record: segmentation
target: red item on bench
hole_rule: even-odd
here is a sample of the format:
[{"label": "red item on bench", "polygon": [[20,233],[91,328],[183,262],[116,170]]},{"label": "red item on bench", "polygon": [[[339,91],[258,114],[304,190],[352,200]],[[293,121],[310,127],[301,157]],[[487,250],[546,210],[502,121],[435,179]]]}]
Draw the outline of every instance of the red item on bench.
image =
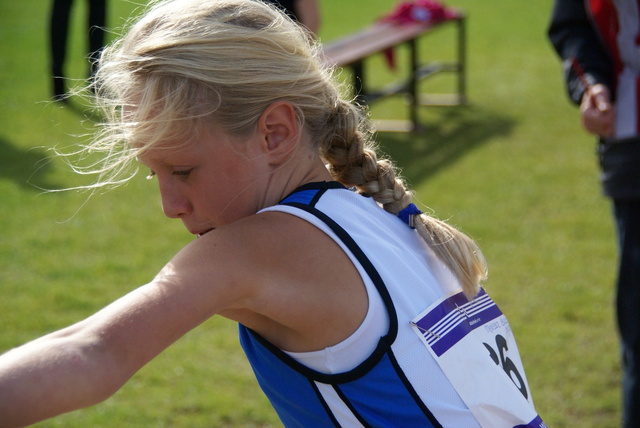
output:
[{"label": "red item on bench", "polygon": [[424,22],[437,23],[448,19],[452,19],[457,15],[454,11],[439,3],[433,0],[415,0],[411,1],[403,1],[398,4],[391,13],[383,17],[380,21],[402,24],[420,22]]},{"label": "red item on bench", "polygon": [[[455,11],[433,0],[415,0],[411,1],[402,1],[388,14],[381,18],[380,21],[394,23],[399,25],[419,22],[430,23],[436,23],[455,18],[457,16]],[[396,67],[393,49],[389,49],[385,51],[385,56],[387,63],[391,69],[395,70]]]}]

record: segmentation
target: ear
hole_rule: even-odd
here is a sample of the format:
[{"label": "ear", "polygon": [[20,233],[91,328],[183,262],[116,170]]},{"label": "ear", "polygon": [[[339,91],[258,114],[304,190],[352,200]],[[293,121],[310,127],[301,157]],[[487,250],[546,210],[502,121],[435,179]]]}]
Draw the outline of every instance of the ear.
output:
[{"label": "ear", "polygon": [[291,103],[283,101],[277,101],[268,106],[259,118],[258,127],[263,148],[272,158],[274,164],[280,163],[296,147],[299,137],[299,127],[294,107]]}]

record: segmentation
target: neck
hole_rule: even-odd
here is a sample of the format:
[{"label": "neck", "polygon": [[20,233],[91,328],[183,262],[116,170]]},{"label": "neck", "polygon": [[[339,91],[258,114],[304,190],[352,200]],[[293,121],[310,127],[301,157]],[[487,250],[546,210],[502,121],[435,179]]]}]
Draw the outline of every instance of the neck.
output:
[{"label": "neck", "polygon": [[268,179],[267,188],[264,199],[261,205],[264,207],[275,205],[299,187],[307,183],[329,181],[334,181],[334,179],[319,156],[315,153],[311,154],[307,152],[303,154],[299,152],[282,164],[275,166]]}]

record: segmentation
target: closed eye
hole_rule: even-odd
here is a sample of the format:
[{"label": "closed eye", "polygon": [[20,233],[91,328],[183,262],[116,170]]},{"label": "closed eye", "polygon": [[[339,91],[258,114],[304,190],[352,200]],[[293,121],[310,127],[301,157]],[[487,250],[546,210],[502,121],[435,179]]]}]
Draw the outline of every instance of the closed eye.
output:
[{"label": "closed eye", "polygon": [[190,169],[186,170],[181,170],[173,171],[172,174],[181,178],[185,178],[189,177],[189,176],[193,170],[194,169]]}]

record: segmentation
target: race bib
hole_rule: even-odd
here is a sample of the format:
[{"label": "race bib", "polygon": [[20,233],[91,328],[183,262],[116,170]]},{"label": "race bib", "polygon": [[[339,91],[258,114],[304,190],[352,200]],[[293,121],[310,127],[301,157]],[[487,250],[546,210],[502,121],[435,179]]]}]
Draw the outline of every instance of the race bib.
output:
[{"label": "race bib", "polygon": [[470,301],[461,293],[440,299],[411,321],[415,331],[434,357],[462,399],[483,427],[492,428],[547,428],[535,410],[522,363],[513,334],[506,318],[488,294],[482,289],[480,293],[474,300]]}]

